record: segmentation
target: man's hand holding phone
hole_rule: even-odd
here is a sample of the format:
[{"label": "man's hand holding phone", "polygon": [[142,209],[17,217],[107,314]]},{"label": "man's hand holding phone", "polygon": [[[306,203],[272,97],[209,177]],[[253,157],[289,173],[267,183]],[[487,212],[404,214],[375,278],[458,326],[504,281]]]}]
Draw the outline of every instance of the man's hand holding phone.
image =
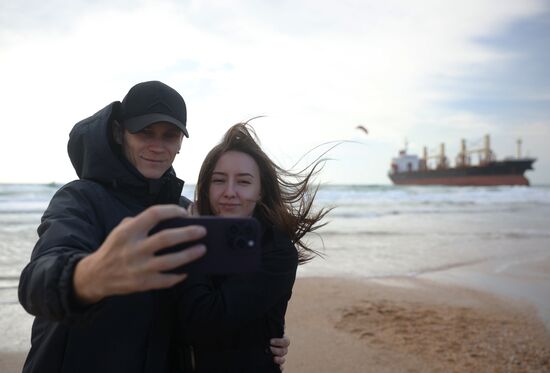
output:
[{"label": "man's hand holding phone", "polygon": [[[126,218],[112,230],[98,250],[86,256],[77,263],[73,277],[73,283],[76,299],[83,304],[90,304],[95,303],[108,296],[126,294],[153,289],[168,288],[185,279],[186,275],[182,273],[162,273],[192,262],[205,254],[206,250],[205,245],[197,242],[207,234],[205,228],[201,226],[186,226],[159,232],[153,235],[149,235],[149,231],[163,220],[177,218],[184,218],[187,214],[186,210],[176,205],[158,205],[149,208],[132,218]],[[187,242],[194,242],[184,251],[174,252],[164,256],[155,255],[160,249]]]}]

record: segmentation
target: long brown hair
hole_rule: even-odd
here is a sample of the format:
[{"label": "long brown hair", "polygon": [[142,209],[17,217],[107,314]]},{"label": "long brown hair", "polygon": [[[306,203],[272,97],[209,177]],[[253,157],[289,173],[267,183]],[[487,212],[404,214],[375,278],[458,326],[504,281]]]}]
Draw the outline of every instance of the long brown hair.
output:
[{"label": "long brown hair", "polygon": [[208,153],[201,167],[195,191],[196,208],[200,215],[214,215],[209,200],[209,190],[212,174],[219,159],[223,154],[229,151],[238,151],[247,154],[253,158],[257,164],[260,171],[261,191],[261,200],[257,202],[254,214],[263,224],[273,225],[289,235],[293,243],[297,246],[299,264],[305,263],[320,253],[309,246],[303,239],[306,234],[315,231],[328,223],[321,221],[330,210],[323,208],[313,211],[313,203],[319,186],[311,187],[310,183],[313,177],[322,169],[324,159],[318,159],[309,165],[303,170],[295,173],[281,168],[270,159],[260,147],[258,138],[254,130],[247,122],[234,124],[226,133],[221,142]]}]

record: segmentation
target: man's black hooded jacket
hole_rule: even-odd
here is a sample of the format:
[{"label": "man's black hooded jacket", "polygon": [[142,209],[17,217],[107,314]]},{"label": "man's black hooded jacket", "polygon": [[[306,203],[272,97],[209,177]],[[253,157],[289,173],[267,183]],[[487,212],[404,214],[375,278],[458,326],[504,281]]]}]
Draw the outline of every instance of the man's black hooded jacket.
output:
[{"label": "man's black hooded jacket", "polygon": [[24,308],[36,317],[32,329],[31,348],[22,372],[157,372],[168,371],[167,358],[170,331],[162,291],[151,291],[107,298],[89,307],[82,307],[74,300],[72,280],[75,267],[79,260],[98,249],[112,229],[126,217],[135,216],[151,205],[162,203],[179,203],[184,181],[177,179],[171,167],[160,180],[147,180],[126,160],[112,139],[112,121],[116,118],[120,103],[115,101],[91,117],[76,124],[70,134],[68,150],[71,161],[80,179],[66,184],[55,194],[43,216],[38,231],[39,239],[32,253],[31,260],[22,272],[19,287],[19,299]]}]

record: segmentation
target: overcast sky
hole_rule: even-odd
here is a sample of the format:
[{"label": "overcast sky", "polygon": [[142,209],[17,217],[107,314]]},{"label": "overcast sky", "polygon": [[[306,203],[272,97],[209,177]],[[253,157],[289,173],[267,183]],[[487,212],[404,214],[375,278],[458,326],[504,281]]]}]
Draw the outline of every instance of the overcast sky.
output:
[{"label": "overcast sky", "polygon": [[[283,166],[288,167],[314,146],[333,140],[350,140],[329,153],[330,160],[321,180],[329,183],[386,184],[390,160],[408,139],[408,151],[420,154],[424,145],[435,151],[445,141],[448,155],[453,161],[462,137],[475,147],[486,133],[491,135],[492,147],[498,158],[515,155],[517,138],[522,137],[524,153],[539,158],[527,176],[535,184],[550,184],[550,1],[526,0],[414,1],[402,0],[318,1],[106,1],[26,1],[0,0],[0,99],[2,135],[0,139],[1,182],[68,182],[76,177],[66,153],[67,134],[76,122],[95,113],[112,101],[121,100],[132,85],[145,80],[161,80],[178,90],[187,102],[190,139],[186,139],[175,165],[177,175],[194,184],[203,158],[231,124],[259,115],[267,116],[253,122],[266,151]],[[368,136],[354,128],[361,124],[369,129]]]}]

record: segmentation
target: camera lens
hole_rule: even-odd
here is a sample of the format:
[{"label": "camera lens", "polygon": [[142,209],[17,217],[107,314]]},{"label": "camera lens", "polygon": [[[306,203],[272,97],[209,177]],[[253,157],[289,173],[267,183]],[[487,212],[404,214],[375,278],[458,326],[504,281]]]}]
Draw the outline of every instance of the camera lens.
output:
[{"label": "camera lens", "polygon": [[245,235],[250,236],[254,232],[253,228],[250,224],[246,224],[243,228],[243,231]]},{"label": "camera lens", "polygon": [[237,237],[234,242],[234,244],[235,248],[239,249],[243,249],[247,247],[247,242],[245,238],[241,237]]},{"label": "camera lens", "polygon": [[239,230],[238,226],[236,225],[231,225],[229,228],[229,232],[232,234],[236,234]]}]

